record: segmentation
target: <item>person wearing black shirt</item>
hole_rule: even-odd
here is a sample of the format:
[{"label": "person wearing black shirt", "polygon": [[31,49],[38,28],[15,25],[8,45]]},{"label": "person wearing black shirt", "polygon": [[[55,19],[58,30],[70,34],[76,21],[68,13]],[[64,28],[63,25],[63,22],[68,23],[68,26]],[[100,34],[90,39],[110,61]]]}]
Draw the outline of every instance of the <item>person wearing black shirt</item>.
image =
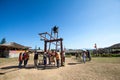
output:
[{"label": "person wearing black shirt", "polygon": [[37,51],[35,51],[34,56],[34,65],[36,69],[38,67],[37,62],[38,64],[38,55]]}]

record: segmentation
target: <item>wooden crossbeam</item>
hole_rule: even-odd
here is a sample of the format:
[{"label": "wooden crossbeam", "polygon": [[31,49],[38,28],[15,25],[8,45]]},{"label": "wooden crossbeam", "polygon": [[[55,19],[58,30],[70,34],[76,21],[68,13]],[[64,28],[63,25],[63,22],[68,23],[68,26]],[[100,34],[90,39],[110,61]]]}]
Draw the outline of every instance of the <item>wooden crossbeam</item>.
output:
[{"label": "wooden crossbeam", "polygon": [[[55,39],[53,36],[46,32],[42,33],[39,33],[40,37],[44,39],[41,39],[48,42],[51,42],[52,44],[57,45],[55,44],[57,43],[53,43],[52,42],[56,41],[60,41],[60,39]],[[50,36],[52,40],[50,40],[47,38],[45,38],[47,37],[42,35],[46,35],[46,34]],[[58,47],[59,45],[60,47],[60,44],[57,44]]]}]

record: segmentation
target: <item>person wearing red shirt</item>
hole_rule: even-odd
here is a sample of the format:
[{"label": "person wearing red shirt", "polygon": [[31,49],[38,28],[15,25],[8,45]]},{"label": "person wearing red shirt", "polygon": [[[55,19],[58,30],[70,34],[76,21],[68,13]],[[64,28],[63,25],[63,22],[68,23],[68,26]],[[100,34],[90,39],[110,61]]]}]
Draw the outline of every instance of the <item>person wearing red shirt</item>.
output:
[{"label": "person wearing red shirt", "polygon": [[20,53],[19,56],[19,68],[23,67],[22,66],[23,59],[22,58],[22,53]]}]

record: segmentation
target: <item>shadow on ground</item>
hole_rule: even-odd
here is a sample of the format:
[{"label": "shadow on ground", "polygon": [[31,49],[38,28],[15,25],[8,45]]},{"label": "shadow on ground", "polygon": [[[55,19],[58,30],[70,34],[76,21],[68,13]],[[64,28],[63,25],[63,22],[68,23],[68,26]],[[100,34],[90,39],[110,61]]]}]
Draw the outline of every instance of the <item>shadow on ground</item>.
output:
[{"label": "shadow on ground", "polygon": [[7,73],[19,70],[18,66],[8,66],[0,68],[0,75],[3,75]]},{"label": "shadow on ground", "polygon": [[25,69],[36,69],[40,70],[51,69],[57,69],[57,67],[53,65],[45,65],[47,66],[42,65],[38,65],[37,69],[36,66],[35,68],[33,64],[30,64],[26,66]]},{"label": "shadow on ground", "polygon": [[82,64],[81,62],[76,62],[78,63],[68,63],[68,65],[71,65]]},{"label": "shadow on ground", "polygon": [[45,65],[47,66],[42,65],[38,65],[37,69],[36,67],[35,69],[34,64],[29,64],[25,67],[22,66],[21,68],[18,68],[18,66],[7,66],[0,68],[0,75],[3,75],[10,72],[16,71],[22,69],[33,69],[42,70],[53,69],[57,69],[57,67],[53,65]]},{"label": "shadow on ground", "polygon": [[5,67],[0,68],[2,69],[9,69],[18,68],[18,66],[7,66]]}]

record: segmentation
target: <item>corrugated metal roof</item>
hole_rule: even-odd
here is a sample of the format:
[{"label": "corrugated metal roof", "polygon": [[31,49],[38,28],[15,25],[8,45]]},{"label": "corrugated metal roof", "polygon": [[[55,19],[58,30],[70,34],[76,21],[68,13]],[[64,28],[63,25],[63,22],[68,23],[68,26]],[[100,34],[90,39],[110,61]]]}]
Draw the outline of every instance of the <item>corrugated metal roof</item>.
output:
[{"label": "corrugated metal roof", "polygon": [[113,45],[109,47],[111,48],[120,48],[120,43],[116,44]]}]

